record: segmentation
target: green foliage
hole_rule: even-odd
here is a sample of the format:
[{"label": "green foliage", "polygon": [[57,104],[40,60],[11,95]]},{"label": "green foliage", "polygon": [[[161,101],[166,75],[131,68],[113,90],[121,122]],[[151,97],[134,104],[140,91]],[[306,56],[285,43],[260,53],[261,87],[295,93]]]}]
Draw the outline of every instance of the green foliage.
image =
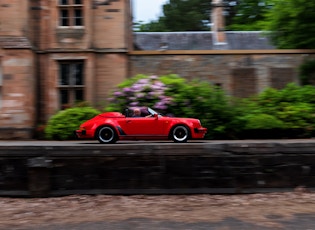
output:
[{"label": "green foliage", "polygon": [[117,87],[117,88],[111,95],[109,106],[104,109],[107,111],[121,111],[127,106],[149,106],[163,114],[174,115],[182,117],[191,117],[200,119],[203,126],[207,127],[209,130],[207,135],[210,139],[224,134],[230,128],[229,125],[232,120],[234,109],[230,106],[229,101],[225,94],[222,90],[211,85],[210,83],[196,80],[188,81],[176,75],[156,76],[149,76],[139,75],[125,81]]},{"label": "green foliage", "polygon": [[313,13],[315,9],[315,2],[306,0],[274,0],[274,5],[271,10],[266,13],[266,21],[268,22],[266,26],[266,30],[271,32],[271,37],[273,42],[278,48],[283,49],[315,49],[315,37],[313,36],[315,32],[315,14]]},{"label": "green foliage", "polygon": [[272,7],[274,1],[270,0],[243,0],[238,2],[237,6],[236,4],[234,11],[235,10],[236,14],[231,18],[231,22],[230,23],[227,27],[228,30],[241,31],[258,31],[263,30],[265,26],[266,14]]},{"label": "green foliage", "polygon": [[74,137],[73,132],[78,128],[80,124],[89,119],[90,119],[100,113],[100,111],[90,107],[76,107],[60,111],[56,114],[51,117],[45,129],[45,134],[47,139],[66,140],[75,138]]},{"label": "green foliage", "polygon": [[[263,113],[264,117],[271,116],[272,123],[281,127],[287,129],[302,129],[308,133],[315,129],[315,103],[314,99],[315,93],[315,88],[312,86],[306,86],[302,87],[292,83],[281,90],[272,89],[272,88],[267,89],[255,97],[244,99],[240,104],[244,113],[238,119],[243,120],[246,128],[253,126],[252,120],[255,117],[259,117],[260,121]],[[266,120],[265,124],[268,128],[269,124]],[[262,121],[261,123],[262,127],[264,124]],[[277,121],[281,121],[281,123],[275,122]]]},{"label": "green foliage", "polygon": [[[310,85],[303,86],[299,86],[294,83],[288,84],[285,88],[278,90],[269,87],[259,94],[249,98],[241,99],[231,98],[226,95],[223,90],[210,84],[209,82],[197,80],[193,80],[189,81],[174,74],[169,75],[159,76],[138,75],[123,82],[111,93],[110,104],[104,109],[107,111],[121,111],[128,106],[146,106],[151,107],[163,114],[181,117],[190,117],[200,119],[203,126],[208,128],[208,132],[206,138],[210,139],[227,138],[237,138],[242,131],[259,130],[267,130],[280,129],[284,130],[297,129],[302,130],[304,136],[309,136],[315,134],[315,87]],[[101,112],[83,103],[81,107],[77,107],[63,110],[51,117],[45,129],[46,138],[50,139],[65,140],[74,138],[73,131],[77,129],[81,123],[95,116]]]},{"label": "green foliage", "polygon": [[243,117],[245,125],[244,129],[246,130],[251,129],[276,129],[283,128],[284,126],[283,122],[277,118],[271,115],[267,114],[248,114]]},{"label": "green foliage", "polygon": [[165,26],[168,31],[196,31],[209,30],[209,26],[206,25],[209,23],[210,9],[210,1],[206,0],[191,0],[187,1],[177,0],[171,0],[163,6],[164,17],[161,17],[160,20]]},{"label": "green foliage", "polygon": [[314,129],[315,120],[314,111],[315,113],[314,106],[308,103],[282,103],[280,108],[282,109],[278,111],[277,110],[276,116],[284,122],[285,126],[285,128],[301,128],[306,130],[310,130]]},{"label": "green foliage", "polygon": [[174,103],[169,107],[169,111],[172,113],[181,115],[182,116],[199,118],[204,126],[208,127],[208,138],[216,138],[226,133],[230,127],[229,125],[233,118],[233,113],[234,111],[229,102],[228,98],[221,89],[213,86],[207,82],[204,82],[195,80],[195,81],[188,82],[178,88],[173,88],[173,92],[169,94],[174,96]]},{"label": "green foliage", "polygon": [[[183,31],[210,31],[210,18],[212,8],[210,0],[171,0],[163,5],[163,14],[158,20],[147,23],[139,22],[134,23],[134,30],[141,32],[160,32]],[[246,31],[263,30],[266,26],[266,20],[267,14],[277,0],[223,0],[224,7],[225,21],[227,31],[228,30]]]},{"label": "green foliage", "polygon": [[157,20],[158,21],[152,21],[148,23],[145,23],[141,21],[139,22],[134,23],[134,31],[139,32],[166,32],[167,30],[162,22]]},{"label": "green foliage", "polygon": [[208,133],[206,137],[211,139],[224,138],[237,138],[237,135],[243,131],[258,129],[302,129],[306,135],[312,133],[315,128],[315,87],[309,85],[301,87],[293,83],[288,84],[284,89],[278,90],[271,88],[265,90],[259,94],[250,98],[242,99],[235,99],[227,97],[222,90],[212,85],[208,82],[196,80],[188,81],[176,75],[154,76],[139,75],[122,82],[112,94],[111,103],[106,109],[108,111],[121,111],[127,106],[149,106],[164,114],[173,115],[179,117],[191,117],[200,119],[203,126],[208,127]]},{"label": "green foliage", "polygon": [[260,101],[260,105],[264,107],[267,105],[275,107],[280,103],[282,102],[297,103],[315,103],[315,88],[312,86],[299,86],[294,83],[289,83],[286,87],[280,90],[269,88],[264,91],[260,94],[258,96],[258,100]]},{"label": "green foliage", "polygon": [[[136,22],[134,25],[134,30],[141,32],[161,32],[184,31],[210,31],[210,25],[211,1],[207,0],[171,0],[163,5],[163,13],[164,15],[157,20],[149,22],[150,23]],[[224,3],[227,7],[225,8],[226,16],[226,21],[228,25],[231,20],[230,20],[236,13],[234,10],[234,0],[225,0]]]},{"label": "green foliage", "polygon": [[303,62],[299,68],[299,76],[301,81],[303,85],[307,85],[311,84],[314,85],[315,83],[315,60],[313,59],[311,60],[307,60]]}]

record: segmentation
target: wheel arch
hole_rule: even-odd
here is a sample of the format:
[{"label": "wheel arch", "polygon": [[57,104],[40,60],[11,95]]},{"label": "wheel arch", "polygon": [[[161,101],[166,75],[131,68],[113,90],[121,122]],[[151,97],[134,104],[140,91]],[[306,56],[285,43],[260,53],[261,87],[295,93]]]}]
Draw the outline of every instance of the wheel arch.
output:
[{"label": "wheel arch", "polygon": [[172,137],[172,133],[174,129],[178,126],[185,126],[188,130],[189,131],[188,135],[188,139],[191,139],[192,135],[192,131],[190,126],[183,122],[178,122],[180,123],[175,123],[171,125],[168,133],[168,139],[170,139],[171,141]]},{"label": "wheel arch", "polygon": [[95,129],[94,138],[97,139],[97,135],[100,129],[104,127],[111,127],[115,132],[118,139],[119,139],[119,132],[115,125],[114,125],[110,123],[105,123],[100,125]]}]

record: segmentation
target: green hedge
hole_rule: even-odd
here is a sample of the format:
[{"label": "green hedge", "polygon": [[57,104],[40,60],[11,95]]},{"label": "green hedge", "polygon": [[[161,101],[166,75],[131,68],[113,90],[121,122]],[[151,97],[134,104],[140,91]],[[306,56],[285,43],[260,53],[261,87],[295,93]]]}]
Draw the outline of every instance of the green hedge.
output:
[{"label": "green hedge", "polygon": [[208,128],[208,132],[206,137],[211,139],[221,137],[225,135],[230,127],[229,125],[233,118],[233,106],[229,103],[229,99],[225,94],[223,90],[212,85],[209,82],[196,80],[188,81],[176,75],[154,76],[138,75],[125,81],[121,84],[112,92],[109,100],[110,104],[104,109],[107,111],[121,111],[127,106],[148,106],[158,111],[162,114],[180,117],[188,117],[197,118],[201,120],[202,125]]},{"label": "green hedge", "polygon": [[64,140],[74,139],[75,138],[74,133],[75,130],[79,128],[80,124],[89,119],[90,119],[100,113],[101,112],[91,107],[76,107],[60,111],[58,113],[51,117],[45,129],[45,136],[47,139]]},{"label": "green hedge", "polygon": [[[214,86],[208,82],[195,80],[189,81],[176,75],[154,76],[138,75],[119,84],[115,90],[110,93],[108,105],[103,109],[106,111],[122,111],[128,106],[149,106],[163,114],[172,116],[197,118],[201,120],[202,125],[208,128],[207,139],[229,139],[252,138],[254,133],[265,133],[266,138],[270,133],[279,138],[309,137],[314,135],[315,131],[315,87],[309,85],[303,86],[299,86],[293,83],[288,84],[284,89],[278,90],[271,88],[265,90],[259,94],[249,98],[242,99],[232,98],[227,96],[222,89]],[[88,106],[67,109],[59,112],[50,119],[45,130],[46,138],[51,139],[65,140],[73,138],[73,131],[78,128],[80,124],[101,112]]]}]

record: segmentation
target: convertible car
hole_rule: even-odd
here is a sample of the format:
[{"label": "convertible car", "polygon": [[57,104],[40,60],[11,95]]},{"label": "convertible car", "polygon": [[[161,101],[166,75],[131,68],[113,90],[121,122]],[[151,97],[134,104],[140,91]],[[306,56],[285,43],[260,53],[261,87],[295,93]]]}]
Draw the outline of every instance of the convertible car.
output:
[{"label": "convertible car", "polygon": [[127,108],[123,113],[117,112],[107,112],[96,116],[80,125],[80,129],[75,131],[76,136],[80,139],[96,139],[101,143],[114,143],[119,140],[172,140],[175,142],[186,142],[190,139],[203,139],[208,129],[203,127],[198,119],[190,118],[182,118],[163,116],[152,109],[147,107],[142,107],[140,108]]}]

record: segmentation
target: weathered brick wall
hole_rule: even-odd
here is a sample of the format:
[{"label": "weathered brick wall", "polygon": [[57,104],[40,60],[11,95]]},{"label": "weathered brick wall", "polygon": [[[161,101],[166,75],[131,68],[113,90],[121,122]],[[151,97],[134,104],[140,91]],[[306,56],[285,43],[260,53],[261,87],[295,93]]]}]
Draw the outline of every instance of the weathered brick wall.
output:
[{"label": "weathered brick wall", "polygon": [[129,9],[128,1],[120,0],[111,1],[110,5],[97,5],[91,12],[92,19],[93,37],[92,43],[93,48],[100,49],[127,49],[128,45],[128,40],[129,32],[131,32],[131,25],[129,28],[129,22],[131,19],[130,15],[128,15]]},{"label": "weathered brick wall", "polygon": [[3,0],[0,5],[0,79],[1,88],[0,92],[0,139],[21,138],[31,138],[33,133],[35,114],[35,86],[34,65],[34,55],[26,36],[29,32],[29,16],[28,12],[29,6],[29,1],[7,0]]},{"label": "weathered brick wall", "polygon": [[10,195],[39,196],[45,196],[75,194],[135,194],[152,193],[156,194],[167,193],[240,193],[285,190],[291,190],[298,186],[304,186],[310,189],[315,189],[315,142],[292,141],[288,142],[275,141],[265,142],[253,141],[182,144],[178,145],[171,144],[125,145],[101,145],[47,146],[47,143],[42,146],[0,146],[0,194]]},{"label": "weathered brick wall", "polygon": [[[2,82],[1,93],[0,116],[0,138],[32,138],[32,130],[34,126],[35,112],[35,81],[33,65],[34,59],[33,53],[29,50],[25,49],[3,49],[4,55],[1,59],[2,71],[3,77]],[[13,131],[15,127],[16,132]]]},{"label": "weathered brick wall", "polygon": [[26,35],[24,34],[28,32],[28,13],[29,1],[11,0],[2,0],[0,6],[0,36],[24,36]]},{"label": "weathered brick wall", "polygon": [[134,76],[138,74],[159,75],[174,73],[188,79],[197,78],[210,81],[214,84],[219,85],[230,95],[245,97],[260,92],[267,87],[281,88],[290,82],[299,82],[297,72],[300,65],[306,56],[310,57],[313,55],[306,55],[303,53],[290,54],[286,53],[281,54],[276,52],[268,54],[260,53],[254,54],[243,52],[243,54],[236,54],[232,51],[229,53],[219,54],[217,53],[201,54],[196,51],[191,51],[189,56],[186,51],[180,54],[180,51],[176,52],[169,51],[163,55],[163,51],[152,55],[139,52],[135,55],[130,56],[131,65],[130,66],[130,76]]},{"label": "weathered brick wall", "polygon": [[116,86],[125,80],[127,75],[128,67],[128,58],[126,54],[120,53],[122,54],[114,53],[104,53],[102,54],[97,54],[95,60],[95,77],[91,76],[95,84],[94,88],[95,104],[104,104],[107,100],[109,96],[110,91]]}]

